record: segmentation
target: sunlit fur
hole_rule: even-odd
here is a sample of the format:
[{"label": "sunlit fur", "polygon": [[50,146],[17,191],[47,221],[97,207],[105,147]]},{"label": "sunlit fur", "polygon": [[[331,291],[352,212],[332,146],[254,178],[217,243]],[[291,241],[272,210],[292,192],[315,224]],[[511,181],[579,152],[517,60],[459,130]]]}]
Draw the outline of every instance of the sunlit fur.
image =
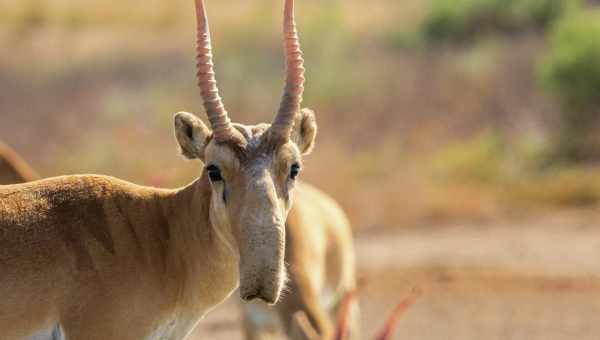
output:
[{"label": "sunlit fur", "polygon": [[[285,277],[284,262],[285,232],[284,224],[292,202],[294,182],[288,179],[290,163],[301,162],[301,155],[312,147],[314,134],[298,131],[294,139],[283,144],[268,140],[268,125],[250,126],[235,125],[247,142],[242,145],[218,144],[212,140],[210,130],[194,115],[182,113],[175,117],[176,135],[184,155],[218,165],[223,173],[225,183],[211,183],[206,173],[185,188],[172,190],[143,187],[110,177],[89,175],[59,177],[23,184],[0,187],[0,285],[4,297],[0,301],[0,327],[3,339],[21,339],[53,329],[60,329],[67,339],[184,339],[205,313],[229,296],[239,285],[241,294],[259,298],[272,303],[277,302]],[[307,127],[304,122],[315,122],[311,112],[303,111],[295,128]],[[228,202],[223,201],[225,191]]]},{"label": "sunlit fur", "polygon": [[18,154],[6,145],[0,142],[0,185],[4,185],[22,183],[38,179],[38,176]]},{"label": "sunlit fur", "polygon": [[[306,339],[305,334],[300,331],[293,322],[293,315],[300,310],[306,315],[308,320],[321,339],[332,339],[337,311],[343,297],[356,288],[353,243],[349,223],[344,213],[332,199],[315,188],[305,183],[299,183],[295,193],[295,202],[287,221],[286,254],[290,276],[288,287],[280,302],[274,308],[258,302],[242,306],[244,312],[246,340],[267,339],[273,332],[282,330],[290,339]],[[355,301],[350,315],[351,339],[360,339],[358,307]]]}]

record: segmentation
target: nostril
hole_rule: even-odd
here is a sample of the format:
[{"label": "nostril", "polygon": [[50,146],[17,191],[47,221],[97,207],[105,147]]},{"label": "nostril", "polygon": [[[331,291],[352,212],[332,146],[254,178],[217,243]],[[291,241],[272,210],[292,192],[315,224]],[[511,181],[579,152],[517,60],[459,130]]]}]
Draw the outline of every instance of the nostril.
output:
[{"label": "nostril", "polygon": [[259,295],[257,294],[251,294],[253,295],[248,295],[242,298],[246,301],[251,301],[259,298]]},{"label": "nostril", "polygon": [[257,289],[259,290],[252,291],[243,295],[242,298],[243,300],[247,301],[251,301],[256,299],[261,298],[261,289]]},{"label": "nostril", "polygon": [[275,305],[277,302],[278,301],[274,298],[270,298],[262,297],[261,300],[266,303],[270,305]]}]

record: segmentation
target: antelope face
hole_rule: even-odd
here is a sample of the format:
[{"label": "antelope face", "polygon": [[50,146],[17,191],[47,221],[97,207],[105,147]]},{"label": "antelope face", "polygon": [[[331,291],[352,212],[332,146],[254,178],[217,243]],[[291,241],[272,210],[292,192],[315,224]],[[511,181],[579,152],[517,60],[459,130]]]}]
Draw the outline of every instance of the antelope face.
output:
[{"label": "antelope face", "polygon": [[240,293],[243,299],[248,300],[259,298],[271,304],[277,302],[286,277],[284,264],[285,244],[285,222],[292,203],[294,186],[302,168],[302,156],[311,152],[317,129],[313,113],[307,109],[296,115],[293,132],[290,139],[286,140],[277,139],[271,134],[270,125],[265,124],[254,126],[233,125],[241,139],[234,142],[219,142],[213,138],[212,132],[194,115],[187,113],[179,113],[175,115],[175,129],[177,138],[183,154],[187,157],[201,159],[205,165],[205,174],[210,180],[212,191],[210,209],[211,223],[217,228],[231,232],[239,250]]},{"label": "antelope face", "polygon": [[217,87],[213,65],[209,28],[204,1],[196,0],[197,32],[197,67],[200,92],[212,131],[192,114],[180,113],[175,115],[175,132],[183,154],[189,158],[198,158],[204,161],[212,190],[210,210],[211,223],[218,229],[229,229],[239,249],[240,294],[244,300],[259,298],[269,303],[277,303],[285,278],[284,262],[285,242],[285,221],[291,205],[294,184],[301,168],[301,155],[309,153],[313,146],[316,129],[314,114],[310,111],[300,109],[304,87],[304,67],[294,15],[294,0],[286,0],[284,12],[284,46],[286,58],[286,82],[280,107],[271,125],[245,126],[231,123]]}]

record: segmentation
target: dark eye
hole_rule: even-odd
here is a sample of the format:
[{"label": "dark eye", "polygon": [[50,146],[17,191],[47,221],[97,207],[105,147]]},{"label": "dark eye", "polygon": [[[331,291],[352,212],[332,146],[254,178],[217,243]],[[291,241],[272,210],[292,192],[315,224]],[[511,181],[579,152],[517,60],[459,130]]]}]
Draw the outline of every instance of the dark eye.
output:
[{"label": "dark eye", "polygon": [[223,180],[220,169],[216,166],[214,165],[210,165],[206,167],[206,170],[211,181],[212,182],[216,182],[223,181]]},{"label": "dark eye", "polygon": [[299,164],[298,163],[294,163],[291,167],[290,174],[290,178],[293,180],[295,180],[298,176],[300,172],[301,168]]}]

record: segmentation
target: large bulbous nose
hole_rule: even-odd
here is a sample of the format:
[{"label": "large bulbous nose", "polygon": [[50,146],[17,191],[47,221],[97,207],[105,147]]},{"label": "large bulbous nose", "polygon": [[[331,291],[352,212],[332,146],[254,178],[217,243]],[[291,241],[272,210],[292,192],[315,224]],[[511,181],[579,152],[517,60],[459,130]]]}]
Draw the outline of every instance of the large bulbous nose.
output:
[{"label": "large bulbous nose", "polygon": [[285,248],[285,221],[272,179],[266,174],[253,179],[246,196],[245,205],[240,214],[240,290],[241,298],[245,300],[261,299],[270,304],[275,304],[278,300],[286,278],[284,262]]}]

